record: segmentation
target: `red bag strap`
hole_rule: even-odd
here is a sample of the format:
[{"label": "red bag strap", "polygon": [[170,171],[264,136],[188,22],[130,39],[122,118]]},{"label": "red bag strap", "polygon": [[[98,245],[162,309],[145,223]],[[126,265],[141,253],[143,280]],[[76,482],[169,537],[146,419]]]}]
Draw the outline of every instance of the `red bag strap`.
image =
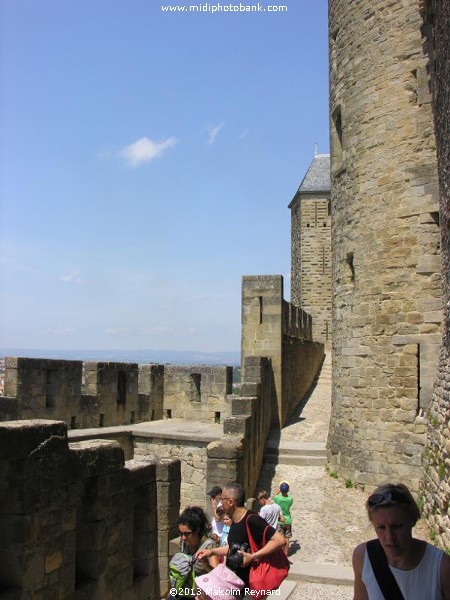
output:
[{"label": "red bag strap", "polygon": [[252,515],[255,516],[259,516],[257,515],[253,515],[253,513],[252,513],[246,517],[246,527],[249,540],[250,544],[251,552],[253,553],[257,552],[260,548],[265,546],[266,544],[266,532],[269,526],[268,524],[264,530],[262,540],[262,546],[258,547],[258,546],[254,540],[249,527],[248,520]]}]

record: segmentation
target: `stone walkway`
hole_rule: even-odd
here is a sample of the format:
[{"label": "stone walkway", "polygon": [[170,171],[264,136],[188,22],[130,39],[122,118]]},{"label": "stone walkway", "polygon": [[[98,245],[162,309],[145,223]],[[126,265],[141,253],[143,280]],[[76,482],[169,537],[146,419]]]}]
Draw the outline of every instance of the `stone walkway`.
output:
[{"label": "stone walkway", "polygon": [[[302,563],[332,564],[350,568],[353,548],[360,542],[375,537],[373,529],[369,524],[364,506],[368,493],[352,488],[347,488],[342,480],[333,478],[323,467],[309,466],[298,466],[290,464],[265,464],[260,475],[259,488],[268,490],[273,494],[282,479],[290,482],[290,493],[295,498],[292,509],[293,527],[293,536],[291,541],[290,556],[293,571]],[[331,373],[330,356],[327,355],[318,381],[311,393],[281,433],[281,442],[300,442],[305,441],[326,442],[331,410]],[[310,599],[352,599],[352,587],[299,582],[290,597],[291,600]],[[415,535],[427,539],[427,529],[421,521],[415,529]]]}]

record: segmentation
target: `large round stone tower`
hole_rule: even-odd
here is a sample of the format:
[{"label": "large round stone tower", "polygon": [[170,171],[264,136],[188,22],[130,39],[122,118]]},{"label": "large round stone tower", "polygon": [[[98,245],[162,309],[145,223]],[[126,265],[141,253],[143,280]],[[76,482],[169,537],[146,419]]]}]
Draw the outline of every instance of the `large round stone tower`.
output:
[{"label": "large round stone tower", "polygon": [[369,487],[386,480],[401,480],[417,490],[421,473],[421,452],[426,443],[427,419],[439,351],[442,296],[440,277],[439,221],[435,148],[425,40],[421,32],[421,0],[329,0],[332,245],[333,265],[333,406],[328,445],[329,460],[343,477]]}]

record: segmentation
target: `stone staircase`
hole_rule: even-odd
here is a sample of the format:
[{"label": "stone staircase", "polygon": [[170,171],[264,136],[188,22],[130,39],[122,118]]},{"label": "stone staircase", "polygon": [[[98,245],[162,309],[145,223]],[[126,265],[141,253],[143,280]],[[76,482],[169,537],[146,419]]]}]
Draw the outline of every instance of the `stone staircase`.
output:
[{"label": "stone staircase", "polygon": [[284,442],[273,438],[267,440],[265,447],[264,458],[264,463],[275,464],[285,464],[299,466],[324,466],[326,462],[326,448],[323,442],[308,441],[302,442]]}]

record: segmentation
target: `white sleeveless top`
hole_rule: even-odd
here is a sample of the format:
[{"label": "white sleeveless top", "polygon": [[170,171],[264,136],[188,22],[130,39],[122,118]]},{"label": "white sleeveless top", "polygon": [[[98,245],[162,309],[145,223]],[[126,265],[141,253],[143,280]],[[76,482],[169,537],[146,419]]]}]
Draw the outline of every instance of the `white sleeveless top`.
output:
[{"label": "white sleeveless top", "polygon": [[[425,554],[417,567],[408,571],[389,566],[405,599],[406,600],[443,600],[440,582],[440,568],[443,555],[443,551],[427,543]],[[365,552],[362,575],[362,580],[365,585],[368,595],[369,600],[384,600],[384,597],[378,585],[366,550]]]}]

